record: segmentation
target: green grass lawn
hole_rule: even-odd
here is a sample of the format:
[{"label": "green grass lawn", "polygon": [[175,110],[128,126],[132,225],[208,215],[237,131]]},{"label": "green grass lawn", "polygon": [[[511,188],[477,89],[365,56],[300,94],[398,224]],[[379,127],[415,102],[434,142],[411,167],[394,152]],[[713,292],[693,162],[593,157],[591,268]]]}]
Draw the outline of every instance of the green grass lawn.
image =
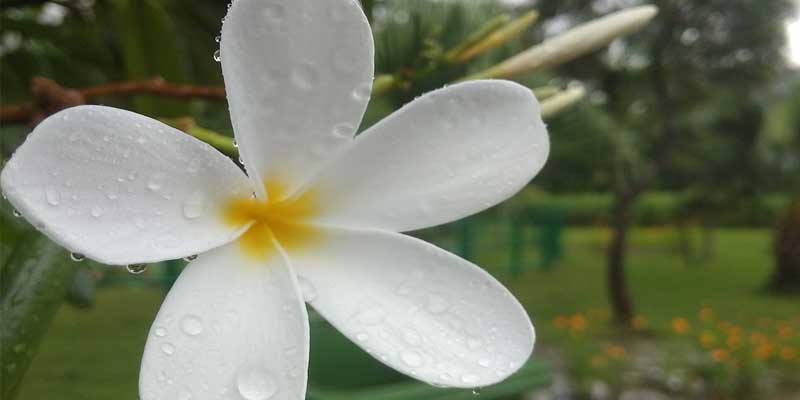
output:
[{"label": "green grass lawn", "polygon": [[[676,241],[674,230],[655,228],[635,231],[628,271],[637,313],[653,321],[665,321],[678,316],[693,317],[702,306],[712,307],[719,317],[743,324],[756,324],[763,318],[785,319],[798,317],[797,300],[766,295],[761,291],[771,268],[769,231],[765,230],[720,230],[717,235],[716,256],[713,261],[687,266],[674,250]],[[96,307],[87,311],[65,306],[60,310],[27,377],[20,395],[20,400],[34,400],[56,398],[63,400],[136,400],[139,361],[149,327],[163,295],[159,289],[134,288],[99,289]],[[555,267],[545,271],[531,269],[513,280],[505,267],[492,267],[504,263],[504,254],[479,254],[478,260],[509,286],[533,316],[538,334],[538,343],[557,347],[567,344],[564,331],[555,328],[552,322],[555,317],[595,310],[607,310],[604,281],[604,245],[609,232],[601,227],[566,230],[564,258]]]}]

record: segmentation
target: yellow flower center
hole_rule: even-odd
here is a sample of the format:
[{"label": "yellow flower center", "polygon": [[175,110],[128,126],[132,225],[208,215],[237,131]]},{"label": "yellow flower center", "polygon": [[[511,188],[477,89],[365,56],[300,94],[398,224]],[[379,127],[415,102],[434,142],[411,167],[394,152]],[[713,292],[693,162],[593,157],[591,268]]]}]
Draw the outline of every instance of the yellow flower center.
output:
[{"label": "yellow flower center", "polygon": [[272,255],[276,252],[273,242],[274,237],[285,250],[294,250],[308,245],[318,239],[318,233],[305,222],[316,213],[317,208],[314,193],[308,190],[302,195],[296,198],[286,198],[286,187],[278,182],[269,182],[265,184],[269,199],[266,202],[252,197],[231,199],[225,206],[223,213],[224,222],[232,226],[240,226],[252,223],[251,227],[239,239],[240,246],[244,253],[251,257],[265,259]]}]

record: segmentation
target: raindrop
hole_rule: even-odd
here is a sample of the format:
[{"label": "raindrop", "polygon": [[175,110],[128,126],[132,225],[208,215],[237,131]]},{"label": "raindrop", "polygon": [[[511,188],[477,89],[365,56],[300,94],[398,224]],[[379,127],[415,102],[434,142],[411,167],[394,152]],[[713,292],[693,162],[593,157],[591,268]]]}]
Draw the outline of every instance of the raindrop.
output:
[{"label": "raindrop", "polygon": [[366,325],[375,325],[380,323],[384,320],[385,314],[381,309],[377,308],[372,308],[363,311],[357,314],[356,318],[359,323]]},{"label": "raindrop", "polygon": [[52,187],[48,187],[45,192],[45,196],[48,203],[52,206],[56,206],[59,204],[60,198],[61,197],[59,192],[56,188]]},{"label": "raindrop", "polygon": [[81,262],[85,260],[85,255],[84,255],[80,253],[72,252],[74,253],[70,253],[70,257],[72,261],[77,262]]},{"label": "raindrop", "polygon": [[445,312],[449,307],[449,303],[447,299],[444,295],[438,294],[432,294],[428,296],[427,306],[427,310],[434,314],[439,314]]},{"label": "raindrop", "polygon": [[461,376],[461,381],[464,383],[468,384],[477,382],[480,378],[478,375],[468,373]]},{"label": "raindrop", "polygon": [[214,61],[219,62],[221,61],[221,57],[220,50],[218,49],[214,52],[213,57]]},{"label": "raindrop", "polygon": [[95,218],[100,218],[103,214],[104,213],[103,209],[99,206],[94,206],[90,211],[90,215]]},{"label": "raindrop", "polygon": [[147,264],[133,264],[126,266],[127,271],[132,274],[137,275],[144,273],[147,269]]},{"label": "raindrop", "polygon": [[216,43],[220,43],[221,41],[221,35],[217,35],[214,40],[215,40]]},{"label": "raindrop", "polygon": [[191,392],[187,389],[183,389],[178,396],[177,400],[192,400],[193,398],[193,396]]},{"label": "raindrop", "polygon": [[235,140],[234,139],[232,143],[234,148],[238,148],[239,146],[237,141]]},{"label": "raindrop", "polygon": [[198,317],[193,315],[186,315],[181,321],[180,325],[183,332],[187,335],[192,336],[196,336],[201,334],[204,329],[202,320]]},{"label": "raindrop", "polygon": [[301,276],[298,276],[298,284],[301,290],[303,297],[306,302],[313,302],[317,297],[318,293],[316,287],[310,282],[305,278]]},{"label": "raindrop", "polygon": [[175,346],[170,343],[163,343],[160,348],[161,348],[162,352],[167,355],[173,355],[175,351]]},{"label": "raindrop", "polygon": [[279,391],[274,376],[269,372],[262,368],[250,365],[245,365],[238,373],[236,379],[236,385],[240,395],[246,400],[266,400],[270,399]]},{"label": "raindrop", "polygon": [[200,217],[204,214],[205,208],[205,201],[204,196],[200,193],[194,193],[184,202],[183,207],[183,214],[185,218],[190,219],[195,219]]},{"label": "raindrop", "polygon": [[295,86],[296,86],[302,90],[312,90],[319,82],[319,74],[313,66],[307,64],[303,64],[294,69],[291,75],[291,79]]},{"label": "raindrop", "polygon": [[266,19],[268,23],[279,23],[283,19],[285,15],[285,11],[282,5],[276,4],[267,4],[264,9],[263,14],[264,18]]},{"label": "raindrop", "polygon": [[423,365],[424,361],[422,357],[419,353],[413,351],[404,352],[401,356],[401,360],[410,367],[419,367]]},{"label": "raindrop", "polygon": [[163,327],[156,327],[154,331],[154,335],[158,337],[165,337],[167,334],[167,330]]},{"label": "raindrop", "polygon": [[355,130],[354,125],[344,122],[346,123],[341,123],[336,125],[333,129],[333,136],[337,138],[351,138]]},{"label": "raindrop", "polygon": [[472,393],[473,395],[477,396],[481,394],[482,388],[477,387],[479,388],[473,388]]},{"label": "raindrop", "polygon": [[13,216],[18,218],[22,216],[22,215],[17,209],[13,209],[12,214]]},{"label": "raindrop", "polygon": [[361,102],[365,102],[369,100],[371,93],[371,81],[361,85],[353,91],[352,96],[355,100]]},{"label": "raindrop", "polygon": [[189,262],[193,261],[197,259],[198,255],[194,254],[196,255],[191,255],[183,258],[184,261]]}]

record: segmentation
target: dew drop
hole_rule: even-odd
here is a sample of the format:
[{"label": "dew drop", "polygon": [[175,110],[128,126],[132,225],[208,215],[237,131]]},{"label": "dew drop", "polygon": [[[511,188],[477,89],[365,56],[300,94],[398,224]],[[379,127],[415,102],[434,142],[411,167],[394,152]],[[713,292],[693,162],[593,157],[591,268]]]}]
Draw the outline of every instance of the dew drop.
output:
[{"label": "dew drop", "polygon": [[191,262],[197,259],[198,257],[198,255],[189,255],[191,256],[183,257],[183,260],[187,262]]},{"label": "dew drop", "polygon": [[52,206],[58,206],[61,197],[59,192],[56,188],[52,187],[48,187],[45,191],[45,196],[48,204]]},{"label": "dew drop", "polygon": [[144,273],[147,269],[147,264],[133,264],[126,266],[127,271],[132,274],[137,275]]},{"label": "dew drop", "polygon": [[220,62],[221,60],[221,54],[219,49],[217,49],[213,54],[213,60],[217,62]]},{"label": "dew drop", "polygon": [[193,398],[193,396],[191,392],[187,389],[183,389],[179,394],[177,398],[177,400],[192,400]]},{"label": "dew drop", "polygon": [[434,314],[439,314],[444,312],[448,310],[449,305],[448,299],[444,295],[438,294],[432,294],[428,296],[427,303],[427,310]]},{"label": "dew drop", "polygon": [[235,140],[233,140],[232,144],[234,148],[238,148],[239,146],[237,141]]},{"label": "dew drop", "polygon": [[17,209],[13,209],[12,214],[13,216],[18,218],[22,216],[22,215]]},{"label": "dew drop", "polygon": [[481,394],[482,388],[475,388],[472,390],[472,394],[476,396],[479,396]]},{"label": "dew drop", "polygon": [[480,378],[478,375],[468,373],[461,376],[461,381],[466,384],[469,384],[477,382]]},{"label": "dew drop", "polygon": [[103,209],[99,206],[94,206],[90,211],[90,215],[95,218],[100,218],[103,214],[104,213]]},{"label": "dew drop", "polygon": [[297,67],[292,71],[291,78],[292,81],[295,86],[302,90],[311,90],[319,84],[319,74],[313,65],[303,64]]},{"label": "dew drop", "polygon": [[204,328],[202,320],[198,317],[194,315],[187,315],[181,320],[180,325],[182,332],[190,336],[198,336],[203,332]]},{"label": "dew drop", "polygon": [[352,92],[352,96],[356,101],[361,102],[367,102],[371,95],[371,82],[366,82],[368,83],[363,84],[358,87]]},{"label": "dew drop", "polygon": [[216,43],[220,43],[221,41],[221,35],[217,35],[214,39]]},{"label": "dew drop", "polygon": [[423,365],[424,361],[421,355],[414,351],[404,352],[401,356],[401,360],[407,365],[414,368],[419,367]]},{"label": "dew drop", "polygon": [[273,374],[261,367],[250,365],[246,365],[237,373],[236,382],[236,386],[241,396],[246,400],[267,400],[272,398],[279,391]]},{"label": "dew drop", "polygon": [[160,348],[161,348],[162,352],[167,355],[173,355],[175,351],[175,346],[170,343],[163,343]]},{"label": "dew drop", "polygon": [[303,297],[306,302],[313,302],[317,298],[318,294],[316,287],[310,282],[305,278],[301,276],[298,276],[298,284],[302,293]]},{"label": "dew drop", "polygon": [[285,10],[282,5],[276,4],[267,4],[263,11],[263,15],[266,21],[271,24],[280,23],[283,19],[285,15]]},{"label": "dew drop", "polygon": [[72,252],[74,253],[70,253],[70,257],[72,261],[77,262],[81,262],[85,260],[85,255],[78,253]]},{"label": "dew drop", "polygon": [[205,208],[205,199],[202,193],[197,192],[191,195],[184,201],[183,208],[183,216],[187,219],[195,219],[200,217],[204,214]]},{"label": "dew drop", "polygon": [[339,138],[351,138],[355,132],[355,128],[352,124],[344,122],[346,123],[341,123],[336,125],[333,129],[332,133],[334,137]]},{"label": "dew drop", "polygon": [[158,337],[165,337],[167,334],[167,330],[163,327],[156,327],[154,330],[154,335]]},{"label": "dew drop", "polygon": [[367,325],[374,325],[378,324],[384,320],[385,314],[381,309],[377,308],[370,308],[359,313],[356,317],[357,321],[362,324]]}]

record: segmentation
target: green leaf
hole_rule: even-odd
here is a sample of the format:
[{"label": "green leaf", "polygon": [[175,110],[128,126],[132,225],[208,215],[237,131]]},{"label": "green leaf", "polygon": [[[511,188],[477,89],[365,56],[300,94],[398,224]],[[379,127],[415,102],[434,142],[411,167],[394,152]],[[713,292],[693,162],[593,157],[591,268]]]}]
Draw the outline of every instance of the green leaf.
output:
[{"label": "green leaf", "polygon": [[[161,2],[153,0],[122,0],[115,3],[115,14],[121,21],[123,60],[128,80],[140,80],[161,77],[170,82],[187,82],[186,70],[183,64],[183,55],[177,43],[178,34],[173,20]],[[189,105],[186,101],[141,96],[135,100],[136,111],[149,115],[160,117],[175,117],[189,114]]]},{"label": "green leaf", "polygon": [[70,285],[77,267],[77,263],[72,263],[63,249],[29,226],[22,219],[12,218],[9,207],[0,207],[0,233],[2,237],[0,248],[0,297],[2,316],[2,326],[0,326],[0,398],[7,400],[14,399],[42,339],[46,333],[55,314],[61,304],[67,289]]}]

